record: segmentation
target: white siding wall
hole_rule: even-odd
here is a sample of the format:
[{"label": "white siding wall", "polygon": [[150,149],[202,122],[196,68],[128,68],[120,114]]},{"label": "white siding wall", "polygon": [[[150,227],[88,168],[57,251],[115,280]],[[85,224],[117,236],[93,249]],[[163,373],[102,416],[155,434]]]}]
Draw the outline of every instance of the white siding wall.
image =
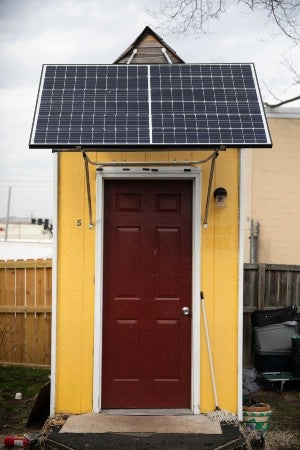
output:
[{"label": "white siding wall", "polygon": [[300,264],[300,109],[287,109],[267,116],[273,142],[273,149],[255,149],[246,151],[245,161],[246,171],[245,246],[245,263],[250,261],[250,250],[249,241],[251,219],[260,223],[260,228],[258,252],[258,263]]}]

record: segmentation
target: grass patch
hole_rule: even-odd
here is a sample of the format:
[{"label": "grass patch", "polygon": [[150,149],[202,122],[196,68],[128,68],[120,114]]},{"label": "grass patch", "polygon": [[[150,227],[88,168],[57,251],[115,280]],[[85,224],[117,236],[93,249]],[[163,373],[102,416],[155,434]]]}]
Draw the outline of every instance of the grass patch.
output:
[{"label": "grass patch", "polygon": [[[20,366],[8,366],[4,367],[0,366],[0,434],[22,433],[24,432],[25,426],[34,403],[35,397],[42,385],[49,381],[50,369],[32,368]],[[15,400],[15,396],[16,392],[22,392],[22,400]]]}]

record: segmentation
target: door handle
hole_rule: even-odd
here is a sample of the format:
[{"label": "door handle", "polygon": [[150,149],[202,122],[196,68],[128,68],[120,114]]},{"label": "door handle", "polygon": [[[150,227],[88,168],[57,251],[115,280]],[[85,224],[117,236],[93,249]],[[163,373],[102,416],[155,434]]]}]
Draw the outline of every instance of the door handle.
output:
[{"label": "door handle", "polygon": [[188,316],[190,314],[190,310],[189,307],[186,306],[181,308],[183,309],[181,310],[183,315],[186,316]]}]

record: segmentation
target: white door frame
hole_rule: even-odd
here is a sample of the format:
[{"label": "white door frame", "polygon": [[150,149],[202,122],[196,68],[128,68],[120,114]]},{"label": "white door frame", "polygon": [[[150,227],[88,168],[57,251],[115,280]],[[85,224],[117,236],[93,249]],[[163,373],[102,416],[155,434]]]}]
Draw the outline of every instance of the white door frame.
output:
[{"label": "white door frame", "polygon": [[93,412],[101,412],[101,406],[102,352],[102,331],[103,309],[103,264],[104,206],[104,183],[105,179],[132,179],[149,180],[166,179],[171,180],[184,179],[193,181],[192,226],[193,231],[192,242],[192,319],[191,374],[191,412],[194,414],[200,414],[200,298],[200,272],[201,254],[200,250],[201,210],[201,168],[188,166],[179,167],[163,167],[155,168],[147,167],[147,171],[144,171],[142,167],[125,167],[124,168],[106,167],[97,172],[96,203],[95,266],[95,299],[94,322],[94,359],[93,382]]}]

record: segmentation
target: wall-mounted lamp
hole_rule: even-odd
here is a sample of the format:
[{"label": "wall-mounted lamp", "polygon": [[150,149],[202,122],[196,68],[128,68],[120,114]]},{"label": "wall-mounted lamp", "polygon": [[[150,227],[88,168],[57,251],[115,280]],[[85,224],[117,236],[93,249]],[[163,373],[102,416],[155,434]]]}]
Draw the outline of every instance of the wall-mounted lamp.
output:
[{"label": "wall-mounted lamp", "polygon": [[226,189],[222,187],[219,187],[215,189],[214,193],[214,197],[216,202],[216,206],[219,208],[224,208],[226,205],[226,201],[227,193]]}]

